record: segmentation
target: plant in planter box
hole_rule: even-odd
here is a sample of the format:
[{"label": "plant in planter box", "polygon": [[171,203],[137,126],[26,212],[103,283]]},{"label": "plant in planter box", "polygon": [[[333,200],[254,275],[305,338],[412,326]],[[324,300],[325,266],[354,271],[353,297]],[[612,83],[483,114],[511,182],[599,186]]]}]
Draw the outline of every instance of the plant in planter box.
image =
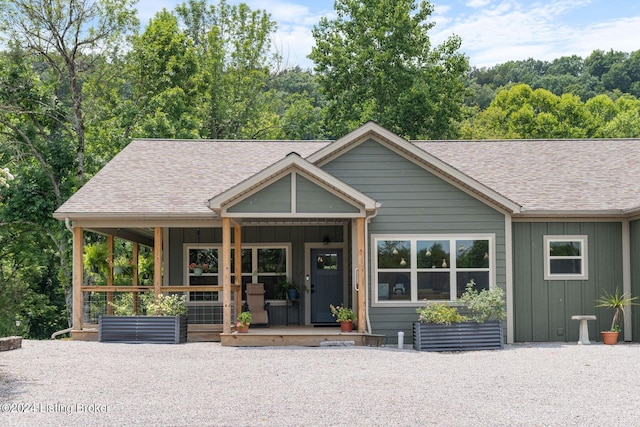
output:
[{"label": "plant in planter box", "polygon": [[459,313],[456,308],[445,303],[429,303],[427,302],[424,307],[416,309],[416,311],[419,315],[417,320],[421,323],[427,323],[449,325],[453,323],[460,323],[465,321],[468,319]]},{"label": "plant in planter box", "polygon": [[179,343],[186,342],[187,336],[186,301],[185,296],[171,295],[166,296],[161,294],[156,297],[151,291],[140,295],[139,301],[140,303],[139,312],[146,312],[146,315],[132,315],[133,309],[133,298],[132,293],[123,294],[111,304],[114,309],[115,316],[100,316],[99,323],[99,341],[104,342],[168,343]]},{"label": "plant in planter box", "polygon": [[149,292],[143,294],[143,301],[147,315],[154,316],[152,315],[161,316],[175,316],[186,315],[187,311],[186,306],[186,296],[180,296],[176,294],[170,295],[159,294],[156,298],[154,294]]},{"label": "plant in planter box", "polygon": [[489,290],[483,289],[480,292],[475,289],[476,284],[473,279],[466,285],[466,290],[458,300],[468,308],[470,312],[469,320],[481,323],[489,321],[503,320],[506,316],[506,309],[504,291],[500,288],[496,286]]},{"label": "plant in planter box", "polygon": [[634,302],[638,297],[632,297],[625,294],[620,294],[617,287],[615,291],[612,295],[606,291],[603,292],[603,296],[596,300],[597,304],[596,307],[610,308],[614,310],[611,326],[608,331],[602,331],[603,342],[606,344],[615,344],[618,340],[618,335],[621,329],[620,324],[621,319],[624,314],[625,307],[638,304]]},{"label": "plant in planter box", "polygon": [[461,315],[456,306],[452,306],[447,303],[434,303],[426,302],[425,306],[416,310],[419,315],[418,321],[414,323],[413,337],[415,349],[425,351],[452,351],[498,349],[502,348],[502,328],[501,321],[506,315],[504,292],[499,288],[478,291],[474,288],[476,284],[472,281],[467,284],[467,289],[458,301],[460,305],[465,305],[469,312],[468,316]]}]

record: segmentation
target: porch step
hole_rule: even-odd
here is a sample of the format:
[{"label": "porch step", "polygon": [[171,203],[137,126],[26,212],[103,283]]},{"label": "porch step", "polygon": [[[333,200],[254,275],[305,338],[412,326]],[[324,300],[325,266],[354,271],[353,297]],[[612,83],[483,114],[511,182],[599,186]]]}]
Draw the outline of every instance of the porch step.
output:
[{"label": "porch step", "polygon": [[267,328],[250,328],[248,333],[240,333],[234,332],[226,334],[221,333],[220,336],[222,346],[245,347],[284,346],[301,346],[314,347],[330,345],[364,345],[367,334],[355,332],[341,333],[339,327],[327,328],[299,327],[271,327]]}]

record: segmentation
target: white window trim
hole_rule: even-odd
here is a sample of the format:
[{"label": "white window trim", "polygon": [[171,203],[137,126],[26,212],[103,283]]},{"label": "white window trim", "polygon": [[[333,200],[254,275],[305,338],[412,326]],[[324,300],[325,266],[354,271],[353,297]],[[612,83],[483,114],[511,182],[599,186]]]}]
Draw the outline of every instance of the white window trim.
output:
[{"label": "white window trim", "polygon": [[[377,253],[378,241],[383,240],[410,240],[412,258],[411,263],[410,275],[411,287],[411,295],[417,295],[417,277],[418,271],[425,271],[417,268],[417,253],[416,249],[418,240],[451,240],[455,242],[457,240],[488,240],[490,250],[489,265],[489,269],[459,269],[455,267],[455,259],[451,260],[451,265],[445,270],[450,272],[455,271],[479,271],[484,270],[489,272],[489,287],[492,288],[496,286],[496,241],[495,234],[459,234],[452,233],[448,234],[376,234],[371,236],[371,274],[372,306],[385,307],[422,306],[425,300],[397,301],[379,301],[378,296],[378,255]],[[456,305],[456,298],[452,295],[453,299],[447,300],[438,300],[433,302],[441,302]],[[455,281],[455,274],[450,274],[450,281]]]},{"label": "white window trim", "polygon": [[[543,242],[544,276],[544,280],[551,281],[558,280],[588,280],[588,235],[543,235]],[[581,241],[582,253],[580,256],[566,257],[550,257],[550,243],[555,242],[570,242],[573,241]],[[555,274],[551,273],[551,258],[560,259],[582,259],[582,273],[578,274]]]},{"label": "white window trim", "polygon": [[[222,282],[222,273],[224,269],[223,260],[221,259],[222,245],[216,244],[199,244],[198,243],[183,243],[183,283],[187,286],[190,282],[189,278],[190,276],[188,265],[189,255],[189,249],[214,249],[218,250],[219,260],[218,273],[202,273],[205,275],[218,276],[218,283]],[[286,272],[283,274],[290,279],[291,260],[292,254],[292,243],[277,243],[243,244],[241,249],[249,249],[253,250],[266,249],[286,249]],[[252,283],[257,275],[275,276],[275,273],[258,273],[258,260],[257,256],[252,256],[252,273],[243,272],[241,276],[252,276]],[[221,305],[222,301],[188,301],[189,298],[187,294],[187,305]],[[266,300],[275,305],[286,305],[286,300]],[[234,273],[233,266],[231,266],[232,276]]]}]

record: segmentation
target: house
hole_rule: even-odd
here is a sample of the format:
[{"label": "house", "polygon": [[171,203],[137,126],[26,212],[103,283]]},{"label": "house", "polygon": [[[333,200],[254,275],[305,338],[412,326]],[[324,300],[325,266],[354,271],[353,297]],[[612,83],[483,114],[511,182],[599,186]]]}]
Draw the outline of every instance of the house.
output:
[{"label": "house", "polygon": [[[597,320],[590,325],[591,340],[600,340],[597,331],[608,328],[612,314],[595,307],[595,300],[605,291],[621,290],[640,296],[640,250],[640,196],[637,191],[640,172],[640,140],[408,141],[370,121],[337,141],[257,141],[135,140],[53,214],[66,222],[74,234],[74,337],[82,337],[87,327],[87,298],[95,292],[147,291],[133,282],[133,287],[92,287],[83,280],[82,256],[84,231],[92,231],[153,247],[156,268],[152,290],[156,292],[188,292],[190,332],[194,336],[216,324],[224,337],[232,334],[235,315],[241,308],[244,283],[264,282],[272,325],[334,325],[328,304],[346,304],[357,310],[357,332],[386,335],[392,343],[400,330],[410,337],[412,324],[423,301],[454,301],[470,280],[485,288],[496,286],[506,289],[508,316],[505,323],[506,342],[577,341],[579,323],[570,319],[573,314],[596,314]],[[623,331],[625,340],[640,341],[640,318],[633,309],[626,312]],[[307,289],[297,301],[288,300],[277,288],[283,276]],[[205,259],[206,272],[198,276],[190,265]]]}]

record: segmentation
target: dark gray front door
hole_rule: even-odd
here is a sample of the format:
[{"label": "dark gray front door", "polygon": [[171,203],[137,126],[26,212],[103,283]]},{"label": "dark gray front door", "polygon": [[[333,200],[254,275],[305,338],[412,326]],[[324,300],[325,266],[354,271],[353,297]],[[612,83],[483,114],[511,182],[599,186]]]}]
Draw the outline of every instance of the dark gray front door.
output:
[{"label": "dark gray front door", "polygon": [[310,264],[311,262],[310,270],[311,274],[310,281],[310,297],[311,323],[335,323],[336,319],[332,317],[331,311],[328,305],[345,305],[346,301],[343,301],[343,262],[342,249],[311,249]]}]

